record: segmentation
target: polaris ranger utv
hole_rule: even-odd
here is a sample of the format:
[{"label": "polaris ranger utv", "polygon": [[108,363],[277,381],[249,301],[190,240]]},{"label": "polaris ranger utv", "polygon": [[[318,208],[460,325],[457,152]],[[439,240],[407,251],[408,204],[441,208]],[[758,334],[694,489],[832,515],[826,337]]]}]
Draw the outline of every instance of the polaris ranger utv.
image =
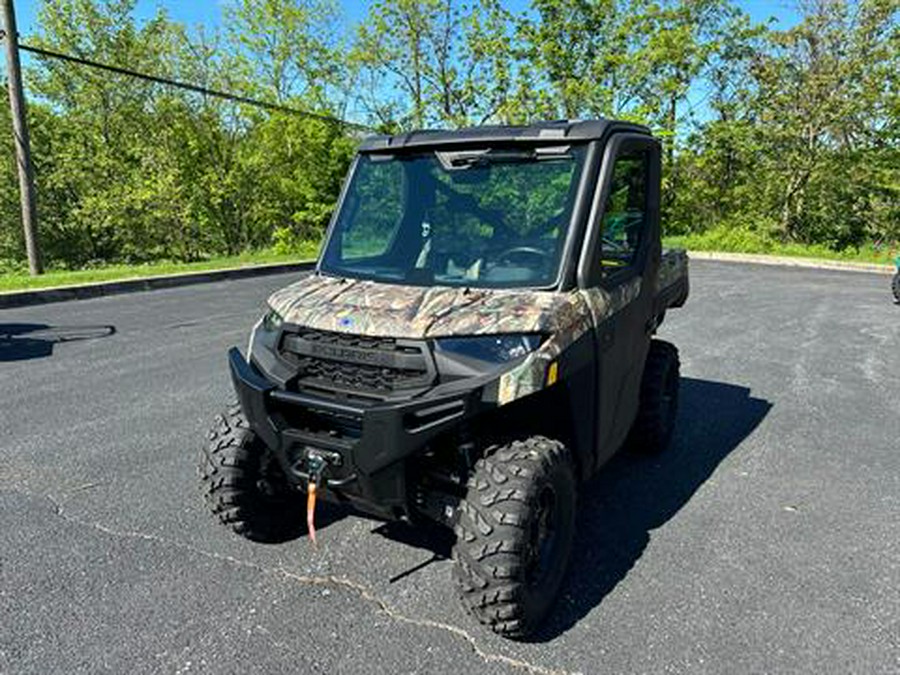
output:
[{"label": "polaris ranger utv", "polygon": [[253,540],[282,540],[294,532],[305,503],[311,537],[316,494],[380,518],[420,522],[424,517],[455,529],[454,574],[465,605],[481,621],[502,635],[523,639],[539,626],[561,588],[572,546],[577,488],[625,444],[650,453],[666,448],[673,430],[679,390],[679,363],[676,347],[653,337],[669,308],[682,306],[688,295],[687,257],[683,251],[662,252],[660,238],[660,145],[645,127],[617,121],[599,120],[422,132],[369,138],[362,143],[342,192],[314,273],[270,296],[266,313],[254,327],[246,357],[235,347],[227,354],[238,402],[217,419],[201,457],[200,472],[209,507],[231,529]]}]

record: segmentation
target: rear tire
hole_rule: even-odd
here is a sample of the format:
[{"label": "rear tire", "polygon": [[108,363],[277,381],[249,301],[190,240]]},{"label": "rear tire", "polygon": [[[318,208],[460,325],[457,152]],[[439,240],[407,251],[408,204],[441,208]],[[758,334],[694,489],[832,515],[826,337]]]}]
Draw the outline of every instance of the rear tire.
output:
[{"label": "rear tire", "polygon": [[516,639],[528,638],[537,629],[553,605],[565,576],[571,551],[575,524],[576,484],[570,452],[561,443],[542,437],[533,437],[500,447],[478,461],[468,485],[467,496],[460,506],[460,515],[456,528],[457,541],[454,550],[454,574],[464,606],[481,622],[500,635]]},{"label": "rear tire", "polygon": [[305,531],[302,495],[290,487],[274,455],[252,432],[238,403],[233,403],[224,415],[218,415],[207,436],[208,444],[201,452],[198,470],[206,503],[211,512],[225,525],[241,536],[254,541],[270,543],[282,542],[297,537]]},{"label": "rear tire", "polygon": [[894,276],[892,280],[892,292],[896,303],[900,304],[900,270]]},{"label": "rear tire", "polygon": [[680,376],[680,366],[677,348],[671,343],[653,339],[650,344],[641,386],[639,409],[629,437],[629,445],[638,451],[653,454],[662,452],[668,447],[674,428],[677,413]]}]

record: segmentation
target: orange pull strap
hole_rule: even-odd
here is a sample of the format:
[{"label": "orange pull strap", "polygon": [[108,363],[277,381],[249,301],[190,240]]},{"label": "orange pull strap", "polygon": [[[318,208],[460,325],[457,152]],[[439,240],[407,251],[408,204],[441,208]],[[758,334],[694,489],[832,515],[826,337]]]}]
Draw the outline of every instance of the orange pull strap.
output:
[{"label": "orange pull strap", "polygon": [[309,537],[314,545],[317,545],[315,525],[314,521],[315,513],[317,487],[314,482],[309,482],[307,490],[307,524]]}]

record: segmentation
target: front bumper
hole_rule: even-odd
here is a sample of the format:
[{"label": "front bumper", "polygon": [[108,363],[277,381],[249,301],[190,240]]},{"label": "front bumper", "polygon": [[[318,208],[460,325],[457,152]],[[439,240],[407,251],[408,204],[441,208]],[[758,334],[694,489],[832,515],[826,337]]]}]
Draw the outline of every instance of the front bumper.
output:
[{"label": "front bumper", "polygon": [[393,518],[410,513],[410,502],[407,487],[407,458],[425,449],[439,436],[457,427],[462,421],[477,414],[484,406],[480,383],[449,395],[421,397],[401,402],[371,404],[345,401],[289,391],[268,380],[256,367],[245,359],[236,347],[227,352],[235,391],[252,430],[274,453],[290,481],[298,487],[306,487],[306,458],[310,450],[324,451],[340,459],[328,469],[326,494],[349,500],[360,509],[384,517]]}]

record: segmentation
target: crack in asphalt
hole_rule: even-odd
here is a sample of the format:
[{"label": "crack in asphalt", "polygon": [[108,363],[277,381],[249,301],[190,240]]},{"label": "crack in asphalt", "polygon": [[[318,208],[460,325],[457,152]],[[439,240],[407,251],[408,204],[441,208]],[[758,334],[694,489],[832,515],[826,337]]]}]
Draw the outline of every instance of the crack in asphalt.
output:
[{"label": "crack in asphalt", "polygon": [[282,566],[270,567],[229,555],[217,553],[172,539],[136,530],[120,530],[95,521],[86,520],[67,512],[64,506],[65,502],[45,493],[37,493],[19,489],[5,490],[6,491],[44,500],[50,503],[58,517],[69,523],[95,530],[115,538],[139,540],[183,550],[217,561],[226,563],[307,586],[329,587],[351,592],[370,604],[394,621],[419,627],[441,630],[463,640],[478,658],[487,663],[498,663],[535,675],[581,675],[580,673],[541,666],[519,659],[487,651],[480,646],[474,636],[463,628],[439,621],[411,617],[394,608],[363,583],[344,577],[329,575],[322,576],[299,574],[286,569]]}]

